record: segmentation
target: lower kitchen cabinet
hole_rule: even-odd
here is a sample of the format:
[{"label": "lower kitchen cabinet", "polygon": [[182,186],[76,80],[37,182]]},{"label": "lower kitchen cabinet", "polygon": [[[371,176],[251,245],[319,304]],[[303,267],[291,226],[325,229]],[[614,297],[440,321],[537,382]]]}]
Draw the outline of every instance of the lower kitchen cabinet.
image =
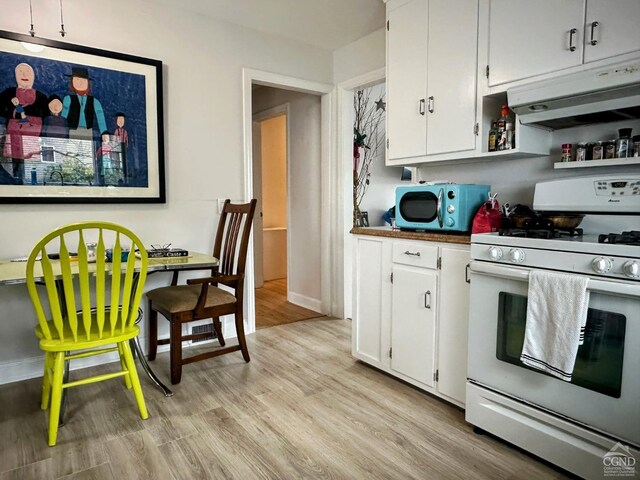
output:
[{"label": "lower kitchen cabinet", "polygon": [[466,268],[469,262],[469,246],[422,241],[411,241],[364,235],[355,235],[353,307],[352,355],[357,358],[428,392],[446,399],[459,406],[464,406],[465,396],[469,289],[466,280]]},{"label": "lower kitchen cabinet", "polygon": [[392,286],[391,359],[391,369],[414,379],[433,388],[435,379],[436,302],[437,273],[426,269],[394,264]]}]

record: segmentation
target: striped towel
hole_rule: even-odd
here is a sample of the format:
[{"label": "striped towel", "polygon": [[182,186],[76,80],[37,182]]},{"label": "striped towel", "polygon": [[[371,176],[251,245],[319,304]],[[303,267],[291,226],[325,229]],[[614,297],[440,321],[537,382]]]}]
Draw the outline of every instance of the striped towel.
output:
[{"label": "striped towel", "polygon": [[529,277],[528,302],[524,344],[520,359],[526,365],[544,371],[565,381],[571,381],[574,366],[578,348],[584,341],[585,330],[589,300],[589,294],[587,289],[588,277],[548,272],[532,271]]}]

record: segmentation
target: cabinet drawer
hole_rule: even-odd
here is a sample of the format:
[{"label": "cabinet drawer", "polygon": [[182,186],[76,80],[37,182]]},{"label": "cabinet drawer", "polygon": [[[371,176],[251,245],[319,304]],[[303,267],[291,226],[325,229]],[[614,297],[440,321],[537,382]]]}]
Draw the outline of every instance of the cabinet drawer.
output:
[{"label": "cabinet drawer", "polygon": [[435,269],[437,268],[438,252],[438,247],[416,242],[394,242],[393,247],[393,262],[395,263],[420,267]]}]

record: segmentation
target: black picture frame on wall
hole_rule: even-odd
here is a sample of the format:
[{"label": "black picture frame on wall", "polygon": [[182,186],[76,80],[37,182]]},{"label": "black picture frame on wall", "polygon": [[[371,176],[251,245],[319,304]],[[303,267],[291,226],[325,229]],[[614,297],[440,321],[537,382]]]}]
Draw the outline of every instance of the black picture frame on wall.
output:
[{"label": "black picture frame on wall", "polygon": [[3,31],[0,31],[0,203],[165,203],[162,61]]}]

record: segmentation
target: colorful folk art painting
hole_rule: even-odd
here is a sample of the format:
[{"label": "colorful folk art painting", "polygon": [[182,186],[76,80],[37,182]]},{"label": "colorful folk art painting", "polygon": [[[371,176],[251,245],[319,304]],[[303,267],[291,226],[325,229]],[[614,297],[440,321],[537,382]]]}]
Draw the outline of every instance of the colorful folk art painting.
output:
[{"label": "colorful folk art painting", "polygon": [[27,202],[43,198],[63,203],[68,199],[115,202],[134,201],[164,201],[164,187],[162,151],[161,62],[50,41],[39,41],[46,46],[32,53],[23,41],[9,41],[6,36],[17,40],[25,36],[0,31],[0,201],[24,198]]}]

